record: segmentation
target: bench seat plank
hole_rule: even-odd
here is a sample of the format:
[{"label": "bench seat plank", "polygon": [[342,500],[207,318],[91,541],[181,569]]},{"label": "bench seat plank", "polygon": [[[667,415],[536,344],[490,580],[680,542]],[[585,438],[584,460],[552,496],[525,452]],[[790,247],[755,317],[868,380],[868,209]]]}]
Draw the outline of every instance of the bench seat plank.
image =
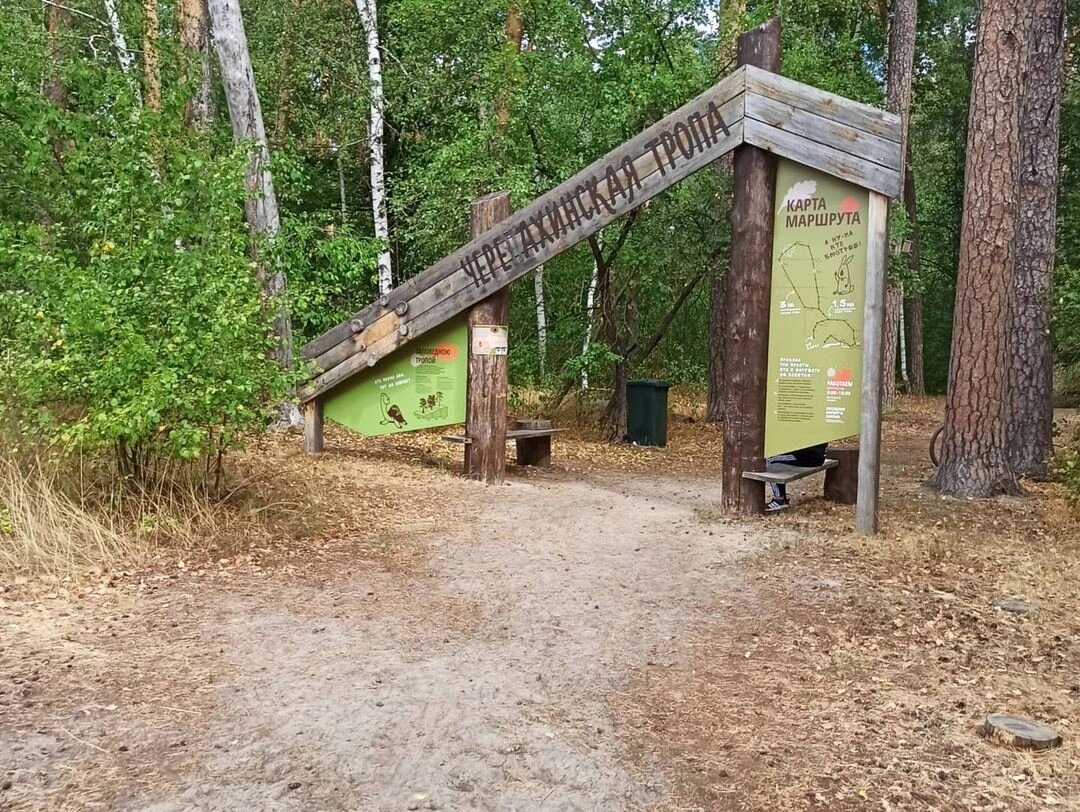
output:
[{"label": "bench seat plank", "polygon": [[[506,437],[507,441],[552,436],[556,433],[567,430],[560,428],[554,428],[550,429],[538,429],[512,430],[508,431]],[[471,443],[471,438],[463,435],[444,435],[442,439],[447,442],[468,444]]]},{"label": "bench seat plank", "polygon": [[797,466],[785,463],[771,463],[766,466],[766,471],[762,472],[743,471],[742,478],[769,483],[786,484],[839,466],[839,461],[834,459],[826,459],[823,465],[811,467]]}]

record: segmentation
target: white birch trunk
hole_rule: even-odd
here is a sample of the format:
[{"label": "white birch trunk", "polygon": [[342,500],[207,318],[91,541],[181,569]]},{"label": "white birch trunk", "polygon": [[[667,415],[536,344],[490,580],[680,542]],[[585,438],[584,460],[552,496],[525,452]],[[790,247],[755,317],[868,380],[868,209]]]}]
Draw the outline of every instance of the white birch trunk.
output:
[{"label": "white birch trunk", "polygon": [[[598,267],[594,258],[592,272],[586,298],[586,328],[582,351],[582,355],[586,355],[590,348],[596,294],[598,283]],[[581,387],[583,391],[589,389],[588,369],[583,366],[581,373]]]},{"label": "white birch trunk", "polygon": [[[276,236],[280,228],[280,220],[273,180],[269,167],[269,152],[260,103],[256,87],[238,0],[208,0],[215,49],[218,55],[234,141],[253,143],[246,176],[248,195],[246,214],[252,234],[257,271],[266,297],[276,309],[273,328],[277,342],[275,355],[282,368],[293,368],[291,322],[284,298],[287,282],[284,271],[277,265],[270,267],[257,255],[260,248]],[[299,411],[293,403],[281,406],[280,424],[298,425],[300,421]]]},{"label": "white birch trunk", "polygon": [[536,313],[538,341],[539,370],[542,380],[546,373],[546,353],[547,337],[546,308],[544,288],[544,266],[540,265],[534,271],[534,286]]},{"label": "white birch trunk", "polygon": [[127,74],[133,62],[134,57],[128,47],[122,30],[115,0],[104,0],[104,7],[111,32],[113,45],[117,53],[118,60],[121,70]]},{"label": "white birch trunk", "polygon": [[337,159],[337,167],[339,191],[340,213],[342,225],[346,225],[348,218],[346,184],[342,157],[339,152]]},{"label": "white birch trunk", "polygon": [[383,89],[377,21],[376,0],[354,0],[366,35],[370,93],[370,117],[368,141],[370,156],[369,162],[375,237],[385,244],[378,256],[378,281],[380,294],[388,293],[393,287],[386,200],[384,154]]},{"label": "white birch trunk", "polygon": [[906,339],[906,325],[905,310],[903,304],[904,300],[903,289],[903,284],[900,285],[901,299],[901,305],[899,313],[899,347],[901,371],[901,378],[904,384],[905,392],[910,393],[910,385],[908,369]]}]

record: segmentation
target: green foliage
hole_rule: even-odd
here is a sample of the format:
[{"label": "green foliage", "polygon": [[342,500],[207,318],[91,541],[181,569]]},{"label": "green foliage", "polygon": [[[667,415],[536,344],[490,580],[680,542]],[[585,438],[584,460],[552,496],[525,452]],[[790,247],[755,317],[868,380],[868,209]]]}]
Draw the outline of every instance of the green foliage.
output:
[{"label": "green foliage", "polygon": [[1060,453],[1054,462],[1053,469],[1055,474],[1067,489],[1070,498],[1074,504],[1080,505],[1080,451],[1072,448]]}]

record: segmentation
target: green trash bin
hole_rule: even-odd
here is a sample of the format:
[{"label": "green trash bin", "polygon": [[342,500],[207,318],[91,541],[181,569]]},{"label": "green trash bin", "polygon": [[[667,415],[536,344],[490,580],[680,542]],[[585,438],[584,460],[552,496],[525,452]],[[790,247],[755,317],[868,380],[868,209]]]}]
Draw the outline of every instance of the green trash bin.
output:
[{"label": "green trash bin", "polygon": [[628,440],[636,445],[657,446],[666,446],[667,436],[667,401],[670,384],[664,381],[645,379],[629,381],[627,385],[627,430]]}]

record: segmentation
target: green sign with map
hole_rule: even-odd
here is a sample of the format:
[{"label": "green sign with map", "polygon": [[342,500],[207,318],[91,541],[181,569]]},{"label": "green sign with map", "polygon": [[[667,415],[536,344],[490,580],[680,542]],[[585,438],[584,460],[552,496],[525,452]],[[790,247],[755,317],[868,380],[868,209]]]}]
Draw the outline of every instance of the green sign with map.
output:
[{"label": "green sign with map", "polygon": [[771,456],[851,436],[859,432],[863,318],[867,252],[869,191],[789,160],[779,160],[777,169],[776,214],[773,248],[765,454]]},{"label": "green sign with map", "polygon": [[334,388],[324,404],[325,417],[368,436],[376,436],[461,423],[465,421],[468,331],[466,320],[464,316],[444,324],[394,352],[375,367]]}]

